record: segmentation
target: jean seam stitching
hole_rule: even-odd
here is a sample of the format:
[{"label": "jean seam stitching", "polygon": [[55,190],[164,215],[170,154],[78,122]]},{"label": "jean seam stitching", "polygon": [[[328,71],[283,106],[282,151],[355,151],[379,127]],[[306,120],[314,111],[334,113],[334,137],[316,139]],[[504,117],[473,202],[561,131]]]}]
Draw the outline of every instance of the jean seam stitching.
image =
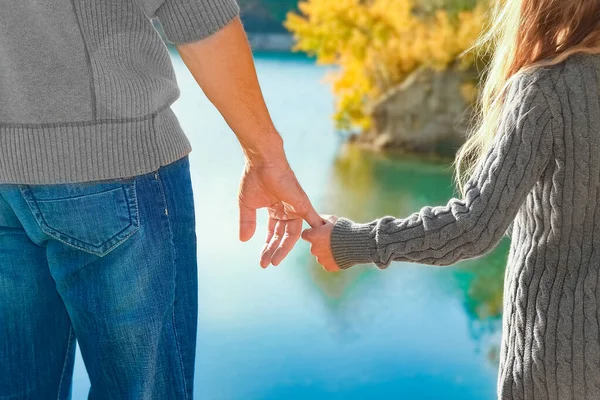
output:
[{"label": "jean seam stitching", "polygon": [[175,314],[175,305],[174,307],[175,298],[172,307],[172,320],[173,328],[177,350],[180,365],[181,375],[183,383],[184,389],[184,399],[188,399],[188,395],[186,379],[185,374],[182,357],[176,325]]},{"label": "jean seam stitching", "polygon": [[73,335],[73,330],[71,326],[69,329],[69,334],[67,343],[67,347],[63,364],[63,366],[59,383],[58,391],[57,396],[57,400],[60,400],[60,397],[63,381],[70,352],[71,343]]},{"label": "jean seam stitching", "polygon": [[179,340],[177,332],[175,314],[175,305],[174,307],[175,297],[176,275],[175,255],[173,237],[173,231],[171,225],[170,218],[168,214],[168,206],[164,190],[160,176],[160,169],[156,171],[155,175],[158,182],[161,194],[165,207],[167,223],[171,240],[172,257],[172,264],[174,277],[173,282],[173,292],[174,296],[173,300],[171,317],[172,317],[173,330],[179,363],[180,364],[181,378],[183,383],[184,393],[184,399],[188,399],[188,394],[185,373]]},{"label": "jean seam stitching", "polygon": [[110,192],[121,190],[124,188],[120,187],[115,187],[117,188],[106,189],[101,191],[88,194],[83,194],[77,195],[58,198],[42,199],[36,199],[36,203],[58,202],[65,200],[79,199],[82,198],[91,196],[102,195],[106,194]]},{"label": "jean seam stitching", "polygon": [[[38,200],[26,193],[24,188],[19,188],[29,206],[30,209],[36,218],[35,219],[38,226],[45,234],[66,245],[71,246],[77,249],[96,256],[103,257],[128,239],[139,230],[140,226],[139,221],[139,213],[137,201],[137,194],[135,188],[135,180],[130,184],[131,186],[136,208],[136,217],[130,225],[115,235],[116,236],[132,226],[135,226],[128,235],[114,244],[103,252],[93,250],[83,247],[75,242],[85,243],[78,239],[69,236],[57,230],[49,225],[44,218],[43,214],[39,211]],[[28,204],[32,203],[36,204],[34,209]],[[71,241],[66,241],[64,237],[71,239]],[[126,196],[129,208],[129,201],[128,196]],[[43,221],[43,225],[38,219],[38,218]]]}]

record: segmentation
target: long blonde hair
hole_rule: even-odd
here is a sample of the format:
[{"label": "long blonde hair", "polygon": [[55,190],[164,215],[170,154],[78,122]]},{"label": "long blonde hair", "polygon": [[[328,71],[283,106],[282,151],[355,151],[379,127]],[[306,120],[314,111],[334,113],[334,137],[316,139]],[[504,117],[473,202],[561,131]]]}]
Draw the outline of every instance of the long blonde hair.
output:
[{"label": "long blonde hair", "polygon": [[476,46],[492,52],[492,60],[487,70],[487,75],[480,97],[478,122],[470,137],[459,151],[455,163],[457,184],[463,194],[468,180],[488,149],[498,129],[504,104],[504,92],[510,81],[516,74],[524,70],[559,63],[576,52],[600,53],[600,0],[496,0],[491,21],[490,28]]}]

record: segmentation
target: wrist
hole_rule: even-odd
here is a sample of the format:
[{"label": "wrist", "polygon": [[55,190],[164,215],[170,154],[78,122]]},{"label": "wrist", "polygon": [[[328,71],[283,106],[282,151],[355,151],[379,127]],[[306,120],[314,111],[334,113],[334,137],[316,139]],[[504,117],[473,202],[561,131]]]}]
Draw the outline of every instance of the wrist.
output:
[{"label": "wrist", "polygon": [[359,224],[345,218],[338,218],[334,225],[330,239],[330,244],[333,257],[337,265],[342,269],[347,269],[357,264],[365,264],[372,263],[376,261],[377,248],[375,227],[376,221],[365,224]]},{"label": "wrist", "polygon": [[287,164],[287,159],[285,154],[283,140],[279,134],[279,133],[274,130],[265,134],[261,135],[260,139],[252,143],[246,143],[242,142],[243,151],[247,162],[254,166],[263,166]]}]

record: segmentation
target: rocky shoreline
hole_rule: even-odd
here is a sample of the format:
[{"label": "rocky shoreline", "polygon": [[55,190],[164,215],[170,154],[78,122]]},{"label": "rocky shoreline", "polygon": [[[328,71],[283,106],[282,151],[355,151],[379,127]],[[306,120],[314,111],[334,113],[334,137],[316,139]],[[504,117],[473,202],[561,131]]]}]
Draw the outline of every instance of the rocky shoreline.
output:
[{"label": "rocky shoreline", "polygon": [[351,137],[351,141],[361,146],[378,151],[397,152],[442,158],[452,158],[464,143],[473,118],[473,98],[465,92],[465,88],[473,87],[477,76],[474,70],[462,71],[457,70],[437,71],[423,68],[418,70],[398,86],[392,89],[371,106],[370,115],[373,122],[371,129]]}]

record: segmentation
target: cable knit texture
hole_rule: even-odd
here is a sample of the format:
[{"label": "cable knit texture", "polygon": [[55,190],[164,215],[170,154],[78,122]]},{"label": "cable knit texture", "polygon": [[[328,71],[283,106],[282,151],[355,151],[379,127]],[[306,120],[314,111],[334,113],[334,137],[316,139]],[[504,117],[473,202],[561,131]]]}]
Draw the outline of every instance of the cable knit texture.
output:
[{"label": "cable knit texture", "polygon": [[181,44],[203,39],[223,28],[240,13],[236,0],[28,0],[11,2],[0,10],[0,183],[47,184],[102,180],[138,175],[155,170],[178,159],[191,152],[191,146],[170,107],[180,94],[168,49],[152,23],[154,17],[158,18],[170,43]]},{"label": "cable knit texture", "polygon": [[332,235],[332,250],[336,261],[344,269],[356,264],[372,262],[384,269],[393,261],[415,262],[432,265],[450,265],[460,260],[482,256],[494,248],[512,223],[512,239],[505,278],[503,328],[497,396],[501,399],[600,399],[600,275],[600,207],[598,202],[600,187],[600,56],[579,54],[560,64],[519,75],[510,85],[500,130],[485,158],[469,181],[464,199],[452,199],[446,206],[425,208],[405,219],[387,217],[365,224],[358,224],[343,218],[336,223]]}]

